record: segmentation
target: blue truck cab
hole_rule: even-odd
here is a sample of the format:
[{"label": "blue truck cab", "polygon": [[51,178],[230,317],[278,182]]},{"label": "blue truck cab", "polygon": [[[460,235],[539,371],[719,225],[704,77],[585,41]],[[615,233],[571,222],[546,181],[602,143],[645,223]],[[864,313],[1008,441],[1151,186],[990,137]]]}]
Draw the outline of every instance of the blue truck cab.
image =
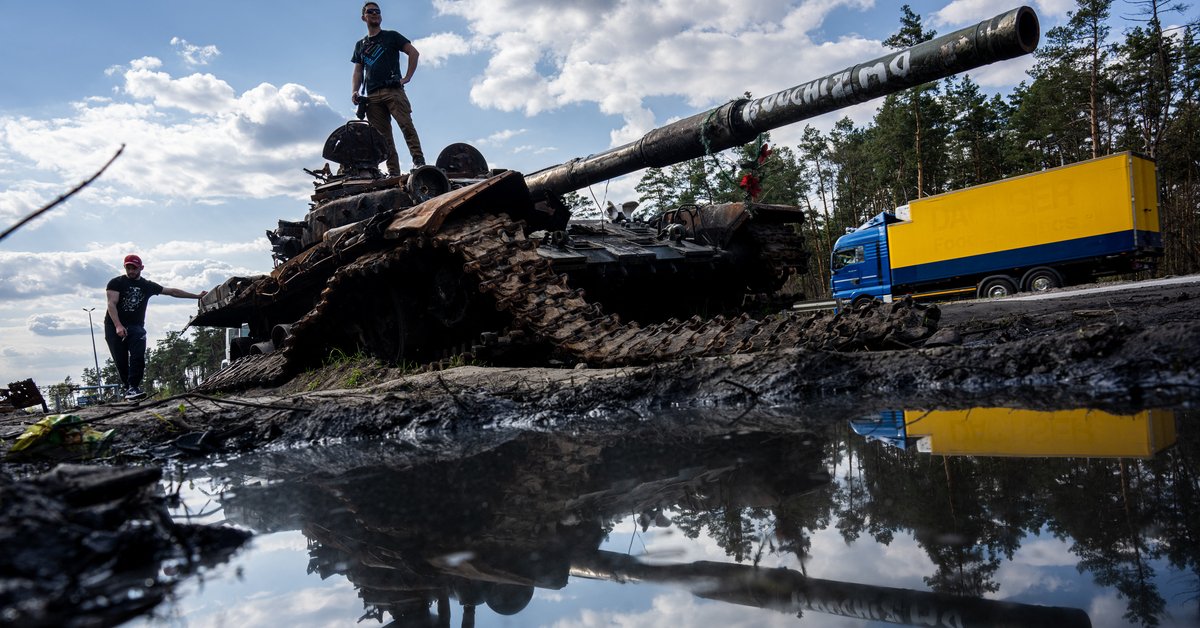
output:
[{"label": "blue truck cab", "polygon": [[902,221],[892,213],[884,212],[874,217],[856,229],[839,238],[833,249],[831,264],[831,280],[834,299],[851,303],[868,299],[877,299],[887,302],[892,301],[892,281],[887,239],[887,225]]}]

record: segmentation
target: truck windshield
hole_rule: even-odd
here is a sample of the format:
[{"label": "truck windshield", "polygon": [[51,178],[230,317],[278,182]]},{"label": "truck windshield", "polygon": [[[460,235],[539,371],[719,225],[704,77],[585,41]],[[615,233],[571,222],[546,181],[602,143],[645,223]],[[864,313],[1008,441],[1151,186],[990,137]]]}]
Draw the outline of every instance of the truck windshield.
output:
[{"label": "truck windshield", "polygon": [[832,270],[837,270],[849,264],[861,262],[865,259],[863,245],[857,247],[838,250],[833,253],[832,266]]}]

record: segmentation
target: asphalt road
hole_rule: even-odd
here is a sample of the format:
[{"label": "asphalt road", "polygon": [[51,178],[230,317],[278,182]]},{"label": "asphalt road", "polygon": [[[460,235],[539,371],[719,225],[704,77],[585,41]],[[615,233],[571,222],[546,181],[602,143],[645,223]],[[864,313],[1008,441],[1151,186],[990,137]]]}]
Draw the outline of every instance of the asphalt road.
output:
[{"label": "asphalt road", "polygon": [[[1013,302],[1085,298],[1106,293],[1119,292],[1139,291],[1152,289],[1200,286],[1200,275],[1188,275],[1149,280],[1094,283],[1068,287],[1041,293],[1024,293],[998,299],[966,300],[939,302],[938,306],[944,308],[988,302]],[[793,305],[793,311],[801,312],[834,309],[837,303],[833,300],[800,302]]]}]

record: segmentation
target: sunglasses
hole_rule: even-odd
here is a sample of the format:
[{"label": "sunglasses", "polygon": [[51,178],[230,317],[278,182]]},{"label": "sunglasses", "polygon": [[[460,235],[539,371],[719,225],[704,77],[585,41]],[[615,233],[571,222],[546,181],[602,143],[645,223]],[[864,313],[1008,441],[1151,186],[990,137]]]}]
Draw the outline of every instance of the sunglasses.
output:
[{"label": "sunglasses", "polygon": [[366,14],[377,15],[381,13],[382,12],[378,9],[368,9],[363,12]]}]

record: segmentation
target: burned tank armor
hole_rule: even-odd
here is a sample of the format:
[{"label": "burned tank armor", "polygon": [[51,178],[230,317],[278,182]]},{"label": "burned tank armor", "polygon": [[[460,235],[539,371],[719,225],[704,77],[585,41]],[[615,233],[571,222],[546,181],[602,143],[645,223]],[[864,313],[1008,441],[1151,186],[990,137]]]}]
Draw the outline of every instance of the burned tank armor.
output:
[{"label": "burned tank armor", "polygon": [[[268,275],[232,278],[203,297],[191,325],[248,328],[250,337],[237,339],[234,362],[204,383],[209,390],[277,384],[336,349],[365,352],[394,363],[426,363],[461,354],[512,364],[546,363],[615,365],[799,346],[866,348],[917,341],[936,327],[936,315],[909,303],[846,312],[861,319],[849,325],[820,316],[762,311],[791,275],[805,270],[808,256],[800,230],[805,212],[797,207],[746,202],[673,208],[643,222],[612,208],[610,221],[572,220],[563,194],[648,167],[663,167],[751,142],[761,133],[966,70],[1032,52],[1039,40],[1039,23],[1033,10],[1021,6],[969,27],[758,99],[743,98],[654,130],[635,142],[528,174],[490,168],[480,152],[466,144],[451,144],[433,164],[395,177],[379,172],[382,137],[365,123],[354,120],[333,131],[322,155],[339,166],[306,171],[315,177],[311,209],[302,221],[282,221],[269,235],[276,268]],[[839,340],[828,335],[832,328],[874,330]]]}]

